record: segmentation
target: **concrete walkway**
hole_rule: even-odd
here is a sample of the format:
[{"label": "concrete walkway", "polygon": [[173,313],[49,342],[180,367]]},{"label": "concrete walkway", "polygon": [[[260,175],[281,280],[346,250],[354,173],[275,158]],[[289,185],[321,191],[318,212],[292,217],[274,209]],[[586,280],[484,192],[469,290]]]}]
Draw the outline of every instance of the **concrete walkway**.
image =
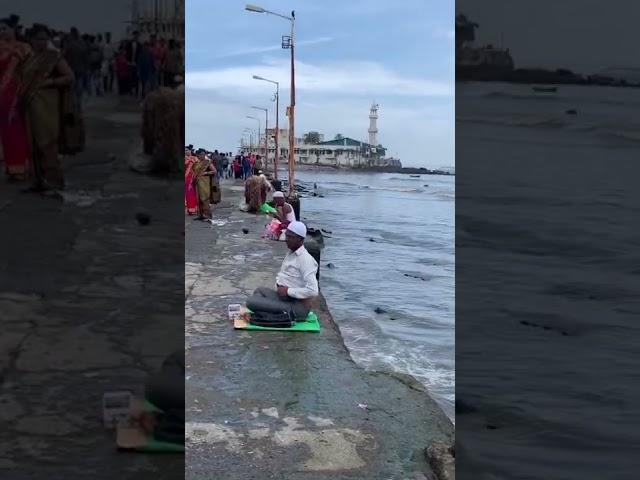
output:
[{"label": "concrete walkway", "polygon": [[[62,478],[110,479],[183,478],[184,456],[130,455],[116,452],[114,434],[102,427],[102,394],[113,389],[141,392],[145,378],[173,350],[182,348],[183,317],[182,182],[156,179],[129,172],[128,159],[139,148],[140,114],[138,105],[111,99],[96,100],[85,110],[88,135],[86,152],[64,160],[68,186],[64,201],[19,192],[26,185],[6,185],[3,177],[0,184],[0,311],[3,329],[0,346],[0,478],[55,479]],[[139,210],[152,214],[151,224],[142,228],[134,216]]]},{"label": "concrete walkway", "polygon": [[260,239],[266,217],[240,212],[238,206],[243,187],[229,180],[223,183],[223,202],[214,209],[215,226],[186,218],[185,312],[187,435],[187,478],[192,479],[368,479],[414,479],[435,478],[424,456],[424,448],[435,442],[452,443],[453,426],[435,403],[412,378],[364,371],[352,362],[323,300],[319,300],[314,309],[319,315],[322,326],[321,334],[305,334],[234,331],[227,317],[226,308],[229,303],[242,303],[257,286],[271,286],[287,249],[284,243]]}]

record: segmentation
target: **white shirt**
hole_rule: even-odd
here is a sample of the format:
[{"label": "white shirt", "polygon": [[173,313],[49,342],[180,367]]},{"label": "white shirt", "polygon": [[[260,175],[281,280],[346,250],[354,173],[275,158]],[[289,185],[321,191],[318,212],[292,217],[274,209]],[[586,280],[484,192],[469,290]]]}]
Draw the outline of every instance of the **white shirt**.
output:
[{"label": "white shirt", "polygon": [[290,210],[286,215],[286,221],[291,222],[289,223],[296,221],[295,212],[293,208],[290,204],[285,204],[289,206]]},{"label": "white shirt", "polygon": [[294,298],[302,300],[312,298],[317,296],[319,291],[316,275],[318,269],[318,265],[316,261],[306,249],[303,245],[294,252],[289,251],[284,259],[279,272],[276,278],[276,289],[278,285],[288,287],[288,296]]}]

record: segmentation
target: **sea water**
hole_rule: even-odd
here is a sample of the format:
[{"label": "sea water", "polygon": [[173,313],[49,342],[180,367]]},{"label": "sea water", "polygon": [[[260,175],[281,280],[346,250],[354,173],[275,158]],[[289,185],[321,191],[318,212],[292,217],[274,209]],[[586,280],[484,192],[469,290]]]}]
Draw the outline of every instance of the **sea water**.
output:
[{"label": "sea water", "polygon": [[[640,217],[640,120],[640,89],[558,85],[557,93],[537,94],[527,85],[469,83],[456,85],[456,211],[457,376],[456,401],[468,405],[457,413],[456,424],[461,448],[466,450],[464,464],[473,478],[522,478],[522,462],[529,467],[526,478],[558,478],[557,466],[565,467],[564,479],[637,477],[637,413],[639,301],[636,285],[640,274],[638,224]],[[636,462],[630,473],[624,469]],[[482,470],[494,476],[480,476]]]},{"label": "sea water", "polygon": [[299,171],[295,177],[309,189],[316,183],[320,196],[301,199],[302,220],[309,219],[309,226],[325,230],[325,245],[321,259],[321,288],[354,361],[365,368],[400,372],[410,374],[423,383],[449,416],[453,418],[455,371],[454,290],[455,275],[454,242],[454,218],[455,176],[422,175],[416,178],[401,174],[366,174],[343,171]]}]

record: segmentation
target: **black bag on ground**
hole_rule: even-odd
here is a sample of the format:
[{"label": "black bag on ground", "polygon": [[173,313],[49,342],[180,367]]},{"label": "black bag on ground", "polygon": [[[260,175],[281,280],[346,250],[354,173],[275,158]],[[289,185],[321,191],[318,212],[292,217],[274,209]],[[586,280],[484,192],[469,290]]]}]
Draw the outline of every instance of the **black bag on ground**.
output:
[{"label": "black bag on ground", "polygon": [[270,312],[252,312],[250,315],[250,324],[263,327],[280,328],[290,328],[296,324],[295,320],[291,317],[290,313],[286,311],[276,313]]}]

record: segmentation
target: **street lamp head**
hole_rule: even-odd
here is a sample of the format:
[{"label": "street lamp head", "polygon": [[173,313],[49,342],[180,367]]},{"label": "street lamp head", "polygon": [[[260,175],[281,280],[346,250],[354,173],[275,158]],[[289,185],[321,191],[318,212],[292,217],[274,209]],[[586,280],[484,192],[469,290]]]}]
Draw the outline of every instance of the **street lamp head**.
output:
[{"label": "street lamp head", "polygon": [[265,9],[261,7],[249,4],[248,3],[245,7],[245,10],[252,12],[259,13],[265,13]]},{"label": "street lamp head", "polygon": [[253,79],[260,80],[265,80],[264,78],[256,75],[253,75]]}]

